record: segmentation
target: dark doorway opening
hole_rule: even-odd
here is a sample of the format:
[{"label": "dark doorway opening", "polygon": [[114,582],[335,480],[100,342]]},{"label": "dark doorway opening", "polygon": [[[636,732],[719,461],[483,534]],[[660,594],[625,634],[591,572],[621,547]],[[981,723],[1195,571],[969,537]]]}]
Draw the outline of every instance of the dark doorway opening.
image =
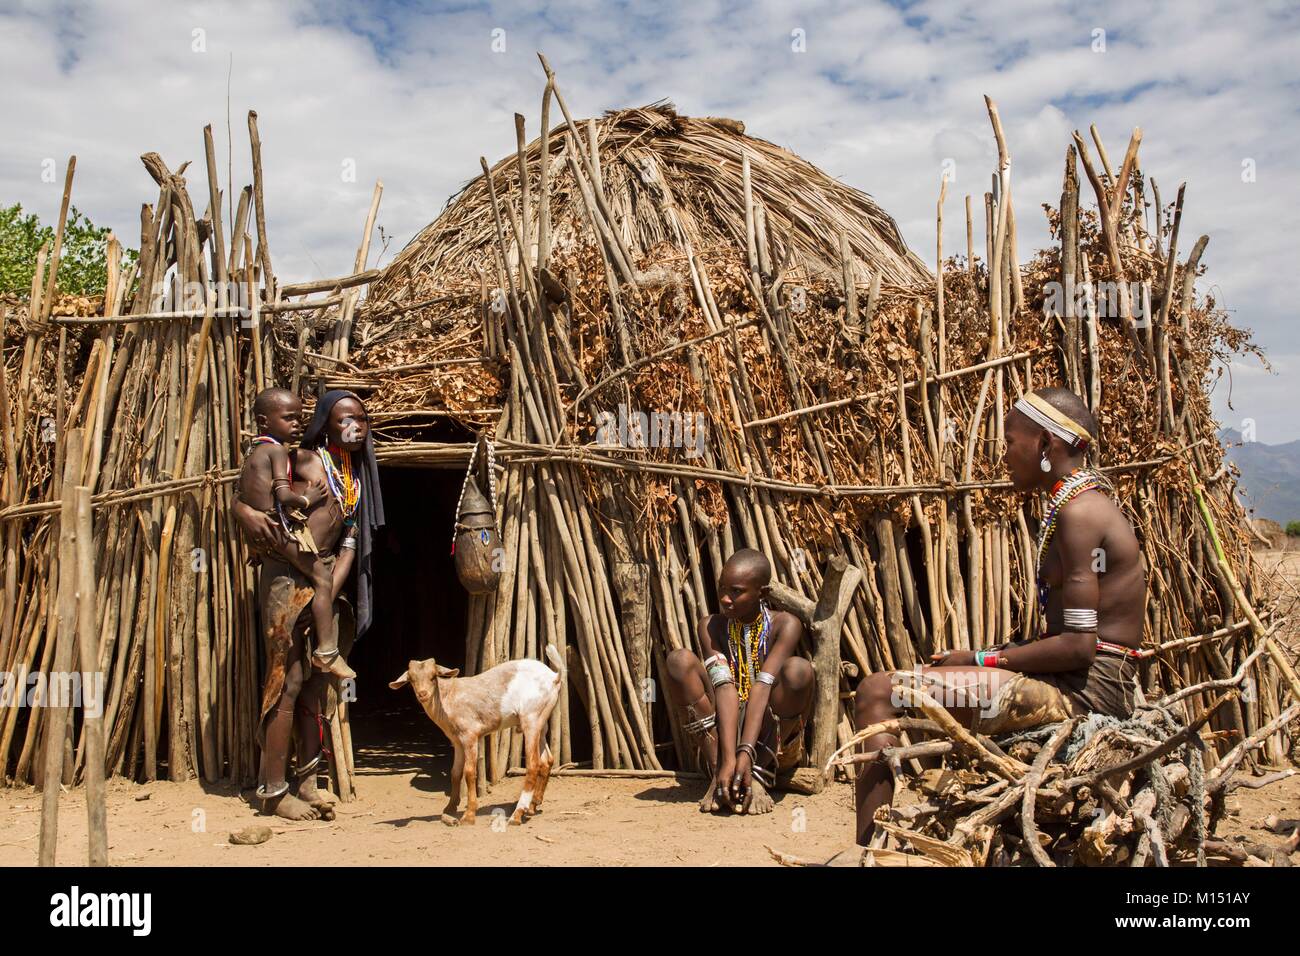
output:
[{"label": "dark doorway opening", "polygon": [[[381,467],[380,476],[388,522],[378,533],[372,560],[375,586],[373,624],[354,649],[350,661],[358,673],[357,698],[352,713],[362,715],[375,706],[383,706],[399,696],[387,686],[406,669],[408,660],[434,658],[446,667],[464,668],[468,595],[457,578],[450,548],[456,503],[463,477],[459,470]],[[413,695],[406,693],[401,698],[417,708]]]},{"label": "dark doorway opening", "polygon": [[464,668],[468,595],[457,578],[450,550],[455,509],[464,475],[460,469],[380,467],[380,479],[388,524],[378,532],[373,555],[374,583],[374,617],[370,629],[349,654],[349,662],[357,674],[356,699],[350,706],[355,748],[366,753],[357,755],[358,770],[382,770],[386,753],[409,767],[422,753],[446,758],[451,749],[443,734],[434,726],[409,688],[394,690],[387,685],[405,671],[410,660],[432,658],[447,667]]}]

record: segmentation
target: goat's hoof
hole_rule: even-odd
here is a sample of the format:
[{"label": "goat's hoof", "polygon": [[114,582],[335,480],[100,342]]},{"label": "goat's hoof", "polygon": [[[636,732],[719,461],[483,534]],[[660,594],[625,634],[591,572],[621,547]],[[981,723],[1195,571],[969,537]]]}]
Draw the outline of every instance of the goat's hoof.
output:
[{"label": "goat's hoof", "polygon": [[448,826],[454,827],[459,825],[460,821],[456,816],[450,813],[443,813],[440,818],[441,822]]},{"label": "goat's hoof", "polygon": [[475,816],[467,813],[460,818],[459,825],[474,825],[476,820]]},{"label": "goat's hoof", "polygon": [[510,826],[520,826],[523,822],[523,817],[521,813],[517,812],[512,814],[508,822]]}]

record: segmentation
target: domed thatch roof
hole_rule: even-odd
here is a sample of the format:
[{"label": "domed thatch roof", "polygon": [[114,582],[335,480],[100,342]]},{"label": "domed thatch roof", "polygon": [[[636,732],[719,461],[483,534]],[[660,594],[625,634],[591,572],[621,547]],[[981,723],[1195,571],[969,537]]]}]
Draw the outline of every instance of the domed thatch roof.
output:
[{"label": "domed thatch roof", "polygon": [[[663,242],[696,250],[717,244],[747,248],[741,156],[749,155],[754,203],[764,214],[774,270],[784,262],[810,275],[825,272],[841,275],[839,232],[848,237],[858,283],[865,285],[877,274],[884,284],[904,286],[933,280],[925,264],[908,249],[894,220],[867,195],[838,181],[784,148],[745,134],[743,124],[733,119],[681,117],[670,103],[662,102],[640,108],[611,111],[594,122],[606,201],[634,264]],[[487,180],[480,174],[449,202],[443,213],[408,244],[371,288],[371,303],[400,304],[418,297],[436,275],[440,287],[449,274],[468,273],[493,261],[495,229]],[[560,253],[590,241],[591,233],[581,195],[568,167],[566,125],[561,124],[549,133],[552,249]],[[533,140],[525,150],[531,196],[528,231],[534,246],[539,232],[537,198],[541,176],[541,138]],[[518,196],[518,159],[512,153],[491,168],[497,196]],[[584,150],[588,143],[588,122],[578,121]]]}]

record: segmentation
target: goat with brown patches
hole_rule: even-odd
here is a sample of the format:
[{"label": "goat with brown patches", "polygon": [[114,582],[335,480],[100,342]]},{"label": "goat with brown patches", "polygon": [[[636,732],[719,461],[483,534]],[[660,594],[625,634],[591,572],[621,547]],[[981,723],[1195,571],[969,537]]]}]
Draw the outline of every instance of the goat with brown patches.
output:
[{"label": "goat with brown patches", "polygon": [[[556,671],[537,660],[528,659],[504,662],[474,677],[458,678],[459,670],[442,667],[433,659],[409,661],[407,671],[388,685],[395,690],[409,683],[428,715],[455,746],[449,800],[440,818],[447,825],[474,824],[478,805],[476,783],[478,740],[485,734],[511,727],[519,727],[523,733],[526,771],[523,791],[509,822],[515,826],[534,813],[539,812],[554,759],[546,740],[547,723],[558,700],[565,669],[562,658],[552,645],[544,648]],[[454,814],[458,810],[462,780],[468,793],[467,810],[458,821]]]}]

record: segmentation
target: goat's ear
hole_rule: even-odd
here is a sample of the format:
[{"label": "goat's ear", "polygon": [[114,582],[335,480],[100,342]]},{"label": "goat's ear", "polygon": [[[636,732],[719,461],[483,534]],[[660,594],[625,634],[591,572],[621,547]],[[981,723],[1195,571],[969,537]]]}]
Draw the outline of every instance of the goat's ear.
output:
[{"label": "goat's ear", "polygon": [[409,671],[407,671],[395,680],[389,683],[390,688],[396,690],[406,685],[409,681]]},{"label": "goat's ear", "polygon": [[459,673],[459,669],[446,668],[441,665],[436,665],[437,676],[443,678],[455,678]]}]

